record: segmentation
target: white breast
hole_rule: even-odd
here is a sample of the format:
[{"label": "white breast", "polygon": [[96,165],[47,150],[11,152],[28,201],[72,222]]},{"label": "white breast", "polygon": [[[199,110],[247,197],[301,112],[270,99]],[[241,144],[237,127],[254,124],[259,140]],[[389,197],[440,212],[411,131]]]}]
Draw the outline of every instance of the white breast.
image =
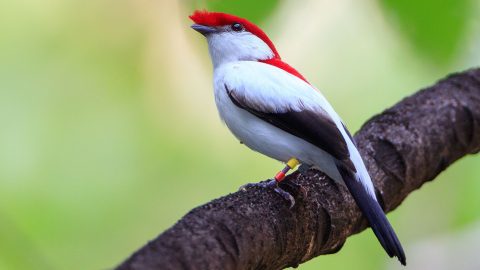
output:
[{"label": "white breast", "polygon": [[[272,125],[233,104],[227,93],[225,85],[237,83],[228,76],[232,72],[242,73],[244,68],[250,69],[249,65],[244,62],[235,62],[216,68],[214,72],[214,83],[215,99],[220,116],[234,135],[243,143],[250,148],[279,161],[285,162],[294,157],[298,159],[303,163],[316,166],[332,178],[338,181],[342,180],[335,165],[334,158],[329,154],[315,146]],[[253,80],[256,76],[248,76],[248,78]]]}]

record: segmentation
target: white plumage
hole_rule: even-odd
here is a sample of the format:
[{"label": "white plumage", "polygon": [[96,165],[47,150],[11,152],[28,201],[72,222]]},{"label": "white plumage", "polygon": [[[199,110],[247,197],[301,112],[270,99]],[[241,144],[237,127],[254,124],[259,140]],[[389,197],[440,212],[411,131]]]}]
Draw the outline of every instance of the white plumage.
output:
[{"label": "white plumage", "polygon": [[[406,264],[405,254],[398,238],[377,201],[372,182],[364,163],[353,141],[340,118],[320,92],[304,80],[302,76],[281,60],[276,48],[263,31],[245,19],[223,13],[197,11],[190,17],[196,23],[191,27],[206,36],[214,69],[214,88],[216,104],[221,117],[232,132],[239,140],[252,149],[277,160],[284,162],[296,157],[301,163],[316,167],[337,181],[345,183],[362,212],[368,220],[375,234],[389,256],[397,256],[402,264]],[[292,195],[278,187],[278,178],[261,187],[272,187],[277,193],[294,204]]]},{"label": "white plumage", "polygon": [[280,161],[285,162],[294,157],[306,164],[313,165],[337,181],[341,182],[342,178],[339,173],[334,159],[330,154],[306,141],[282,130],[270,124],[233,104],[227,93],[227,89],[235,89],[235,93],[249,101],[251,107],[262,106],[262,110],[280,113],[290,111],[300,111],[306,109],[314,110],[320,113],[324,113],[333,120],[347,143],[348,149],[351,155],[351,159],[357,170],[358,178],[367,189],[371,195],[375,198],[373,186],[367,171],[358,151],[344,129],[341,120],[332,107],[319,91],[304,81],[276,67],[259,62],[251,61],[233,61],[214,67],[214,86],[215,100],[221,117],[235,136],[246,145],[254,150]]}]

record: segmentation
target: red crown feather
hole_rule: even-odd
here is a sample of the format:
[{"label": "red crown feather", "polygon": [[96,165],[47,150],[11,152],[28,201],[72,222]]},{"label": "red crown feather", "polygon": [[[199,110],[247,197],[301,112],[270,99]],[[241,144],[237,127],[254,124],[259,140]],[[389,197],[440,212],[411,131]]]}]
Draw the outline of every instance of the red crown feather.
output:
[{"label": "red crown feather", "polygon": [[270,48],[274,54],[274,58],[266,60],[261,60],[261,62],[274,66],[283,70],[309,83],[299,72],[289,65],[281,60],[280,56],[273,43],[263,31],[259,27],[245,19],[232,15],[224,13],[218,12],[211,12],[204,10],[203,11],[198,10],[188,17],[197,24],[208,26],[221,26],[230,25],[234,23],[239,23],[243,25],[247,31],[253,34],[265,42]]},{"label": "red crown feather", "polygon": [[247,20],[236,16],[224,13],[218,12],[211,12],[204,10],[196,10],[193,14],[188,17],[197,24],[209,26],[221,26],[230,25],[234,23],[239,23],[243,25],[246,30],[259,38],[265,42],[270,48],[274,54],[276,58],[281,58],[273,43],[263,31],[259,27]]}]

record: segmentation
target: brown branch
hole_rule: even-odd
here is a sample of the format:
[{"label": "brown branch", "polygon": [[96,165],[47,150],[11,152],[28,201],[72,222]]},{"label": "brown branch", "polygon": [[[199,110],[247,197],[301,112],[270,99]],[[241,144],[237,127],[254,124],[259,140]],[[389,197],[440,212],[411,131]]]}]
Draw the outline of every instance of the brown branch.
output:
[{"label": "brown branch", "polygon": [[[283,186],[296,195],[296,206],[291,210],[287,203],[272,191],[255,188],[222,197],[192,210],[172,227],[140,249],[116,269],[279,269],[300,264],[322,254],[337,252],[343,245],[347,237],[366,229],[366,223],[352,198],[344,186],[337,184],[320,172],[311,170],[304,175],[295,172],[288,178],[293,184]],[[434,178],[457,159],[480,150],[480,69],[474,69],[452,75],[433,86],[418,92],[369,120],[354,137],[357,143],[376,186],[378,195],[386,212],[393,210],[413,191]]]}]

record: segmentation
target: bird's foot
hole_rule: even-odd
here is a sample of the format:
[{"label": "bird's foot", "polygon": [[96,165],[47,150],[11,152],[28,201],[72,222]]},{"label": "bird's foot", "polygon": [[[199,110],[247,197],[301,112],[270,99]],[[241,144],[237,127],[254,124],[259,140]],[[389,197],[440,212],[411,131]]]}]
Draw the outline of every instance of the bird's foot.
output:
[{"label": "bird's foot", "polygon": [[302,164],[298,167],[297,171],[301,174],[304,175],[311,167],[311,166],[306,164]]},{"label": "bird's foot", "polygon": [[274,179],[270,179],[268,180],[263,182],[257,183],[251,183],[244,185],[240,187],[240,190],[245,190],[252,187],[257,187],[269,189],[272,189],[284,199],[290,203],[290,210],[295,204],[295,200],[293,196],[288,192],[279,187],[278,182]]}]

